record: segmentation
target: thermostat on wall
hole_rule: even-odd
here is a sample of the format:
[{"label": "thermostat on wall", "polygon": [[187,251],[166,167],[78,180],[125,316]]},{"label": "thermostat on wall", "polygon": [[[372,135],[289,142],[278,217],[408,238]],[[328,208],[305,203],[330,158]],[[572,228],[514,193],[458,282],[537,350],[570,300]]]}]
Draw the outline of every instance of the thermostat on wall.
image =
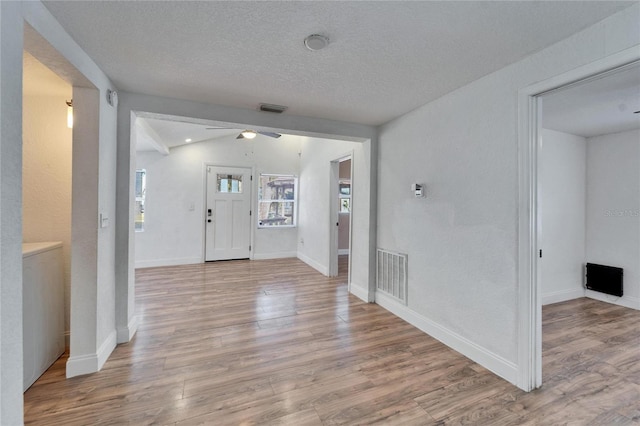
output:
[{"label": "thermostat on wall", "polygon": [[117,91],[108,89],[107,92],[107,98],[108,104],[114,107],[117,107],[118,97]]},{"label": "thermostat on wall", "polygon": [[416,198],[420,198],[425,197],[424,189],[424,185],[423,184],[419,184],[415,183],[411,185],[411,190],[413,191],[414,195]]}]

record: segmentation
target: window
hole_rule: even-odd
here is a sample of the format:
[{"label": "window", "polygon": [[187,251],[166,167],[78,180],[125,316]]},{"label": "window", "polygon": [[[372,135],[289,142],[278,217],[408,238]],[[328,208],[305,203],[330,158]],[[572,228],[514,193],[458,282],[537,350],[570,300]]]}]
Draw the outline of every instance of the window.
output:
[{"label": "window", "polygon": [[242,179],[242,175],[218,174],[217,177],[217,193],[243,193]]},{"label": "window", "polygon": [[144,231],[145,198],[146,192],[146,170],[140,169],[136,170],[135,187],[135,231],[140,232]]},{"label": "window", "polygon": [[262,228],[273,227],[288,227],[296,226],[296,208],[297,186],[297,178],[292,175],[260,174],[258,193],[258,226]]},{"label": "window", "polygon": [[339,213],[349,213],[351,208],[350,204],[351,198],[351,183],[349,179],[341,179],[339,183]]}]

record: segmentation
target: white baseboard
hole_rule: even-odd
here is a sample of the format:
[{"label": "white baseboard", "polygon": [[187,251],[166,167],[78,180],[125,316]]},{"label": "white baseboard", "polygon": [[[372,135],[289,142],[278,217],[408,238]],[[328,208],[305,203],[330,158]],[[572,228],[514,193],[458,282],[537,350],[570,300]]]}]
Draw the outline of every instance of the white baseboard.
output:
[{"label": "white baseboard", "polygon": [[89,354],[69,357],[66,366],[66,377],[69,378],[81,375],[94,373],[100,370],[116,346],[116,332],[114,329],[101,345],[97,352]]},{"label": "white baseboard", "polygon": [[305,255],[298,252],[297,254],[297,258],[298,258],[304,262],[324,275],[327,276],[329,275],[329,268],[325,266]]},{"label": "white baseboard", "polygon": [[635,297],[631,296],[623,296],[621,297],[609,295],[602,293],[590,290],[586,290],[585,295],[586,297],[601,301],[637,310],[640,310],[640,298]]},{"label": "white baseboard", "polygon": [[542,305],[545,305],[562,302],[575,299],[580,298],[585,296],[585,292],[583,288],[579,288],[581,289],[566,290],[548,293],[542,295]]},{"label": "white baseboard", "polygon": [[146,268],[153,267],[172,266],[202,263],[202,258],[198,257],[199,258],[186,258],[168,259],[164,259],[144,260],[135,262],[135,268]]},{"label": "white baseboard", "polygon": [[253,256],[253,260],[279,259],[282,258],[296,258],[297,256],[297,252],[293,251],[294,252],[284,252],[262,253],[254,253]]},{"label": "white baseboard", "polygon": [[137,318],[135,314],[130,320],[126,327],[122,327],[117,329],[117,342],[118,344],[122,343],[126,343],[130,341],[136,333],[138,325]]},{"label": "white baseboard", "polygon": [[98,370],[100,370],[117,345],[117,334],[114,329],[105,340],[102,344],[98,350],[97,354],[98,360]]},{"label": "white baseboard", "polygon": [[417,313],[405,306],[379,292],[376,292],[375,299],[377,304],[388,310],[394,314],[453,349],[513,384],[517,384],[518,370],[517,365],[486,349],[448,329]]},{"label": "white baseboard", "polygon": [[372,303],[373,301],[374,300],[369,300],[369,290],[360,286],[356,285],[352,282],[350,286],[350,293],[367,303]]},{"label": "white baseboard", "polygon": [[350,249],[346,248],[348,249],[338,249],[338,255],[349,255],[350,251]]}]

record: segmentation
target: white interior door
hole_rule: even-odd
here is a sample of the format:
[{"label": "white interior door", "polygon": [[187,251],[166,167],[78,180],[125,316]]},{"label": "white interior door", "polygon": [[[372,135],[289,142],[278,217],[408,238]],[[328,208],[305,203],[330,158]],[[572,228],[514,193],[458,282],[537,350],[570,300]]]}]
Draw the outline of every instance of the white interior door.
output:
[{"label": "white interior door", "polygon": [[205,248],[205,260],[208,261],[250,258],[251,196],[251,170],[247,168],[207,166],[207,173],[206,227]]}]

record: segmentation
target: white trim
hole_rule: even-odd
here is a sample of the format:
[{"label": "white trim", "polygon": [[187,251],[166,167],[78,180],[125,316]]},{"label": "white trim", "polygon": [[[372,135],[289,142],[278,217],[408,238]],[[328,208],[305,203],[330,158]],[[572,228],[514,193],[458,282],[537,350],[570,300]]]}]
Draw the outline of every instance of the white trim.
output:
[{"label": "white trim", "polygon": [[539,95],[631,63],[640,60],[640,51],[637,45],[586,65],[518,90],[518,167],[519,171],[518,234],[518,375],[517,386],[527,391],[542,386],[542,366],[541,343],[542,339],[541,314],[541,304],[538,257],[539,233],[537,193],[537,152],[540,106],[538,100]]},{"label": "white trim", "polygon": [[89,354],[91,355],[74,356],[70,356],[66,364],[66,377],[69,378],[75,377],[81,375],[90,374],[98,371],[97,364],[98,366],[98,359],[97,354]]},{"label": "white trim", "polygon": [[372,303],[373,301],[369,299],[369,294],[368,287],[364,288],[360,286],[353,283],[350,283],[349,292],[360,299],[366,303]]},{"label": "white trim", "polygon": [[261,253],[254,253],[253,260],[279,259],[284,258],[295,258],[299,256],[295,250],[290,252],[283,252]]},{"label": "white trim", "polygon": [[329,213],[328,217],[329,221],[328,225],[329,239],[329,276],[338,276],[338,255],[339,233],[339,199],[339,180],[340,158],[329,161],[329,201],[328,205]]},{"label": "white trim", "polygon": [[542,306],[550,304],[558,303],[579,298],[585,297],[585,290],[581,288],[582,289],[566,290],[558,291],[549,293],[542,295]]},{"label": "white trim", "polygon": [[117,345],[117,334],[114,329],[105,340],[98,350],[97,352],[98,366],[99,371],[104,365],[104,364]]},{"label": "white trim", "polygon": [[297,258],[301,260],[319,272],[326,276],[329,276],[329,270],[327,266],[323,265],[307,256],[298,252],[297,254]]},{"label": "white trim", "polygon": [[619,297],[598,292],[590,290],[585,290],[585,297],[604,302],[633,309],[640,310],[640,298],[632,296],[625,296]]},{"label": "white trim", "polygon": [[138,320],[135,314],[130,320],[126,327],[122,327],[117,330],[117,343],[128,343],[132,339],[135,334],[137,330],[138,324]]},{"label": "white trim", "polygon": [[376,292],[376,303],[407,322],[451,348],[481,365],[511,383],[515,384],[518,376],[518,369],[516,364],[511,362],[479,345],[421,315],[412,310],[408,307],[396,301],[380,292]]},{"label": "white trim", "polygon": [[192,257],[188,258],[161,259],[135,261],[135,269],[142,268],[156,267],[169,266],[173,266],[193,264],[204,263],[200,257]]},{"label": "white trim", "polygon": [[116,332],[114,329],[102,344],[96,353],[78,356],[71,356],[68,360],[66,366],[66,377],[69,378],[81,375],[94,373],[100,370],[116,346]]},{"label": "white trim", "polygon": [[338,249],[338,255],[349,255],[350,253],[350,249],[348,248],[346,249]]}]

